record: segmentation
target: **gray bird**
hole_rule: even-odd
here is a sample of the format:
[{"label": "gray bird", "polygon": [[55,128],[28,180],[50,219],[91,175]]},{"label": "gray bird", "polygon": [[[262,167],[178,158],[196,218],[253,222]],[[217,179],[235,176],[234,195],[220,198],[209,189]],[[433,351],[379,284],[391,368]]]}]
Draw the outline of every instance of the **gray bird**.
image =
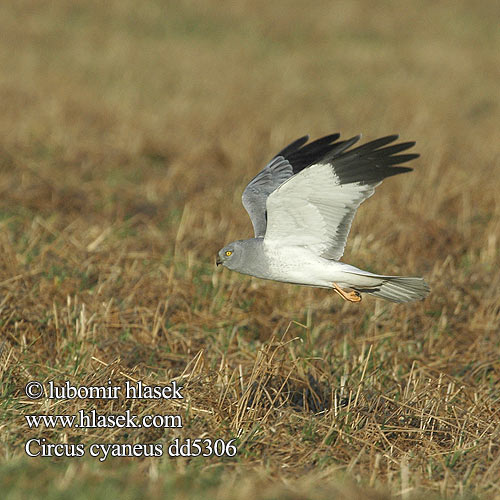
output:
[{"label": "gray bird", "polygon": [[400,165],[418,157],[418,154],[397,154],[414,146],[414,142],[394,143],[399,135],[387,136],[350,149],[359,140],[360,135],[341,142],[339,134],[331,134],[308,144],[309,137],[305,136],[296,140],[282,150],[249,182],[242,195],[242,202],[252,221],[255,238],[231,242],[218,252],[216,263],[238,272],[260,278],[315,287],[331,288],[344,299],[353,302],[361,302],[361,293],[367,293],[394,302],[406,302],[424,299],[430,290],[423,278],[391,276],[374,274],[339,261],[343,254],[352,221],[359,205],[373,194],[384,178],[413,170]]}]

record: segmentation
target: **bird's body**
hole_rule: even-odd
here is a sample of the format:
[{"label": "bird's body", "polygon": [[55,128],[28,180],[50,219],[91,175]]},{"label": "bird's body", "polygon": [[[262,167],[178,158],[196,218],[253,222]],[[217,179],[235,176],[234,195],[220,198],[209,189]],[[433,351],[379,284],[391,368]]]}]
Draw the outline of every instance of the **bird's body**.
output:
[{"label": "bird's body", "polygon": [[[284,247],[271,242],[266,242],[264,238],[254,238],[240,241],[242,250],[248,255],[252,255],[252,259],[247,261],[246,273],[259,278],[301,285],[330,288],[332,282],[339,282],[348,287],[341,279],[348,268],[356,269],[348,265],[340,262],[328,260],[316,255],[307,248],[296,246]],[[264,268],[261,264],[264,260],[268,263]]]},{"label": "bird's body", "polygon": [[[410,147],[415,143],[405,143],[384,147],[398,136],[383,138],[346,152],[360,137],[338,142],[339,134],[334,134],[304,146],[307,138],[299,139],[282,150],[248,185],[243,194],[243,203],[251,218],[256,238],[234,241],[219,252],[217,262],[232,270],[260,278],[315,287],[332,288],[344,298],[354,302],[360,302],[360,291],[396,302],[403,302],[422,299],[428,294],[429,288],[422,278],[388,276],[374,274],[339,261],[343,253],[349,229],[358,206],[374,192],[374,188],[386,177],[411,170],[406,167],[394,166],[419,156],[414,154],[394,155]],[[352,288],[354,292],[345,292],[341,288]]]}]

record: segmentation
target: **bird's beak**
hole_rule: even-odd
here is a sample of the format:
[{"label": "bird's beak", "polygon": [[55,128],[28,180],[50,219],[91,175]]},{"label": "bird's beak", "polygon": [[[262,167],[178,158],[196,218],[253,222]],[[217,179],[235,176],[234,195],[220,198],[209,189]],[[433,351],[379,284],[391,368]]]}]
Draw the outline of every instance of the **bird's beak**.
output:
[{"label": "bird's beak", "polygon": [[216,265],[218,266],[222,264],[222,259],[221,261],[220,257],[216,257]]}]

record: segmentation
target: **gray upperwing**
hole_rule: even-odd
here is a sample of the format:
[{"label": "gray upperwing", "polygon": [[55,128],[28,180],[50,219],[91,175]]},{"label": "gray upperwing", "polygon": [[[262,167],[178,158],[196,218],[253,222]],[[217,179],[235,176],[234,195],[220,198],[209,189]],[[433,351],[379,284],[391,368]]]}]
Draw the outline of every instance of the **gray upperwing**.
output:
[{"label": "gray upperwing", "polygon": [[[392,136],[373,141],[353,150],[346,151],[361,138],[357,136],[347,140],[339,141],[340,134],[336,133],[328,135],[309,143],[309,136],[304,136],[294,141],[280,151],[252,181],[246,187],[242,196],[242,202],[250,217],[254,228],[255,237],[264,237],[267,225],[266,205],[267,197],[289,178],[316,163],[328,161],[337,168],[349,167],[353,169],[353,174],[359,171],[356,161],[374,160],[376,164],[378,154],[384,156],[385,164],[389,161],[385,156],[408,148],[412,143],[405,143],[378,151],[373,151],[393,141],[398,136]],[[391,159],[391,164],[408,161],[417,155],[400,155]],[[346,219],[344,225],[348,230],[353,214],[350,220]],[[397,171],[393,169],[390,174],[383,175],[379,180],[388,175],[393,175]],[[370,153],[375,153],[374,158],[370,157]],[[365,182],[372,179],[361,179]],[[377,173],[382,174],[381,170]]]},{"label": "gray upperwing", "polygon": [[263,168],[247,185],[242,195],[242,203],[249,215],[254,229],[255,237],[262,237],[265,235],[267,223],[266,212],[266,201],[269,195],[290,177],[294,175],[292,166],[286,159],[281,156],[277,156]]}]

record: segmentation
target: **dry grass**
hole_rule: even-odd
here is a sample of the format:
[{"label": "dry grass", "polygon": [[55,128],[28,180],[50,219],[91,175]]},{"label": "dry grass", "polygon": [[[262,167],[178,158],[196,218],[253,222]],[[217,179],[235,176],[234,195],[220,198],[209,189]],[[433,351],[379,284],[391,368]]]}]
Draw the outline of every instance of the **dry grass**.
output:
[{"label": "dry grass", "polygon": [[[171,497],[188,498],[415,498],[423,496],[500,497],[500,230],[498,122],[500,117],[497,12],[496,1],[420,3],[316,2],[306,8],[303,2],[144,2],[53,1],[47,4],[25,0],[0,3],[0,286],[0,362],[2,397],[0,482],[5,498]],[[367,298],[360,305],[346,304],[332,293],[256,280],[214,268],[215,252],[230,240],[250,235],[251,227],[239,199],[246,181],[284,144],[305,132],[316,136],[340,130],[345,136],[363,131],[366,139],[400,131],[403,140],[416,140],[420,157],[413,173],[386,181],[357,214],[344,260],[373,271],[426,276],[433,292],[423,304],[395,305]],[[239,454],[233,459],[114,458],[102,463],[93,458],[31,459],[24,456],[24,441],[40,435],[53,443],[169,443],[174,437],[238,439]],[[29,401],[22,388],[30,380],[96,385],[111,379],[118,385],[130,379],[152,384],[184,383],[184,401]],[[137,430],[28,429],[24,416],[29,413],[68,414],[94,408],[101,412],[176,413],[183,416],[183,429]]]}]

